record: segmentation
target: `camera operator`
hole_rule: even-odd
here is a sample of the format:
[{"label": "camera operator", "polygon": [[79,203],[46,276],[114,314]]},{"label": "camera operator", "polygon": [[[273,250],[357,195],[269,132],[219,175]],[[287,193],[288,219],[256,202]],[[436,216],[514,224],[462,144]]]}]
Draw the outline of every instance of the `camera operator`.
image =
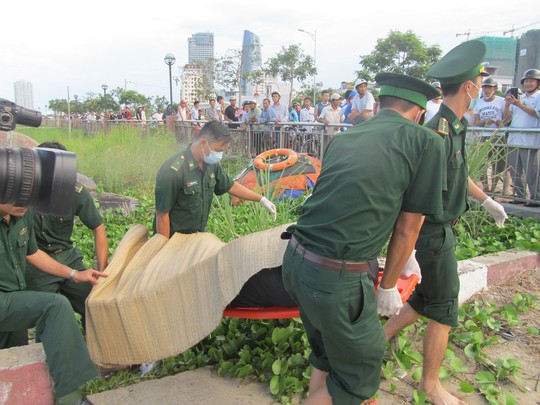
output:
[{"label": "camera operator", "polygon": [[[108,265],[108,242],[105,228],[101,217],[88,190],[82,185],[78,183],[74,189],[75,198],[70,207],[69,212],[62,216],[47,215],[36,209],[31,209],[28,214],[32,216],[38,248],[57,261],[71,268],[79,271],[86,269],[81,251],[73,246],[72,235],[74,228],[75,217],[78,217],[83,224],[92,231],[94,238],[94,243],[98,269],[101,273]],[[55,293],[59,293],[67,297],[74,310],[82,316],[82,325],[85,326],[85,301],[92,287],[89,283],[80,284],[64,278],[45,273],[30,264],[26,273],[27,289],[31,290]],[[66,151],[65,146],[57,142],[44,142],[37,147]]]},{"label": "camera operator", "polygon": [[84,405],[90,403],[78,388],[84,383],[97,376],[97,370],[90,358],[82,335],[79,329],[69,301],[60,294],[30,291],[26,291],[25,268],[26,262],[47,273],[79,283],[97,284],[98,278],[107,276],[95,270],[76,271],[55,261],[42,251],[38,249],[30,215],[25,215],[27,208],[17,207],[11,204],[0,204],[0,262],[4,264],[0,268],[0,349],[28,344],[26,329],[36,327],[36,339],[43,343],[47,361],[54,384],[57,405]]}]

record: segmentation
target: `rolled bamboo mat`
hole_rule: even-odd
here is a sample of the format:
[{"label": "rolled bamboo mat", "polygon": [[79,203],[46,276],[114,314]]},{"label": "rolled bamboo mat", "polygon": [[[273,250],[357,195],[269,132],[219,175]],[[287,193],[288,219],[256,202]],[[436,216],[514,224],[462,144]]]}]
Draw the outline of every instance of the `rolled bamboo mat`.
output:
[{"label": "rolled bamboo mat", "polygon": [[288,225],[283,225],[269,230],[255,233],[225,244],[210,233],[174,234],[170,241],[158,234],[141,245],[140,239],[133,236],[132,227],[119,245],[106,271],[112,273],[107,279],[107,283],[98,284],[87,299],[87,339],[90,355],[96,364],[104,366],[150,362],[181,353],[196,344],[214,330],[220,324],[225,306],[237,295],[245,282],[253,275],[262,269],[280,266],[287,241],[280,240],[280,235]]}]

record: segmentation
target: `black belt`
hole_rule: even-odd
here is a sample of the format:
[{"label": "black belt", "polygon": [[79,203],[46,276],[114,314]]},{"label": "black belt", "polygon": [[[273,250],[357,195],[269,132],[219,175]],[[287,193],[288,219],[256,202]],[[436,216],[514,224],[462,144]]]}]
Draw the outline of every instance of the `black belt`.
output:
[{"label": "black belt", "polygon": [[334,270],[340,271],[344,268],[348,272],[367,272],[369,268],[368,262],[355,262],[333,259],[322,256],[305,249],[298,241],[294,235],[291,238],[289,243],[296,253],[302,256],[306,259],[316,264],[333,269]]}]

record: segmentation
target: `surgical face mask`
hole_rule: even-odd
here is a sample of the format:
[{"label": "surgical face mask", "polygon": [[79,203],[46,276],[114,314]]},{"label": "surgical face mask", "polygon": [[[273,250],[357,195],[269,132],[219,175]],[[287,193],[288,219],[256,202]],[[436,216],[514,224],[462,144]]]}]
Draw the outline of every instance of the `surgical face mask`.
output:
[{"label": "surgical face mask", "polygon": [[203,159],[205,163],[210,165],[219,163],[222,158],[223,152],[220,152],[214,151],[210,148],[209,144],[207,144],[210,152],[207,156],[204,151],[204,148],[201,146],[203,153]]},{"label": "surgical face mask", "polygon": [[[468,109],[473,109],[477,101],[477,100],[470,95],[468,91],[467,90],[467,94],[470,98],[470,101]],[[481,92],[481,89],[477,86],[471,81],[469,82],[478,90],[478,94],[482,93]]]}]

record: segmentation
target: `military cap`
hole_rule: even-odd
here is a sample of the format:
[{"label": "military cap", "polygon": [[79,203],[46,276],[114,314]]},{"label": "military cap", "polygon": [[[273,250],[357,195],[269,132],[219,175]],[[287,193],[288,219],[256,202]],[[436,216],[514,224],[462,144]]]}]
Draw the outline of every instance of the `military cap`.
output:
[{"label": "military cap", "polygon": [[470,40],[463,43],[452,49],[430,68],[428,72],[429,76],[440,81],[442,85],[462,83],[479,75],[486,76],[490,75],[485,71],[485,67],[482,63],[486,53],[486,47],[484,43],[478,40]]},{"label": "military cap", "polygon": [[379,96],[391,96],[409,101],[420,106],[424,109],[426,108],[427,101],[440,96],[440,93],[433,87],[429,84],[419,79],[402,74],[382,72],[384,73],[378,73],[375,77],[376,82],[381,86]]}]

